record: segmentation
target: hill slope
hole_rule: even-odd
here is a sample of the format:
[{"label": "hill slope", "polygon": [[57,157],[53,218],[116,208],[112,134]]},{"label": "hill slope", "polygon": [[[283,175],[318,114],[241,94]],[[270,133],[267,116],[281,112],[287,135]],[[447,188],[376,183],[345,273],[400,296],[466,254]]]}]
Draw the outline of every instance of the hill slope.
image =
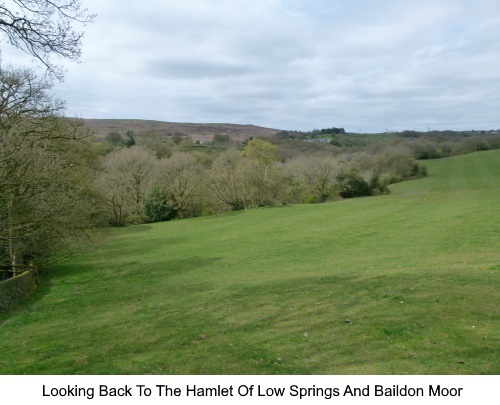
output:
[{"label": "hill slope", "polygon": [[263,209],[114,230],[110,239],[98,250],[56,268],[27,302],[0,315],[2,348],[0,373],[57,374],[462,374],[499,374],[498,350],[500,308],[498,296],[500,261],[498,253],[500,229],[500,151],[491,151],[426,162],[430,177],[393,186],[391,195],[347,200],[341,202]]},{"label": "hill slope", "polygon": [[119,132],[124,134],[128,131],[133,131],[136,135],[144,131],[149,131],[153,130],[169,134],[181,133],[191,137],[194,141],[198,140],[202,142],[212,141],[214,134],[225,135],[229,135],[231,139],[241,141],[250,137],[263,136],[269,136],[279,132],[279,130],[250,125],[229,124],[217,123],[206,124],[200,123],[175,123],[159,121],[123,119],[84,119],[85,125],[92,129],[97,137],[103,138],[110,132]]}]

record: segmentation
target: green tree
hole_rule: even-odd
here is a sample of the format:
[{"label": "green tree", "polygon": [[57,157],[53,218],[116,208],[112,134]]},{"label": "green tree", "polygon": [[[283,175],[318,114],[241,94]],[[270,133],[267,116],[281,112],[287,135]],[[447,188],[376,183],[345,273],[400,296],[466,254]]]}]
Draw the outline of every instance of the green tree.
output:
[{"label": "green tree", "polygon": [[231,141],[231,139],[229,135],[216,134],[213,136],[212,143],[218,145],[222,145],[229,144]]},{"label": "green tree", "polygon": [[188,152],[192,150],[194,145],[193,139],[189,137],[185,137],[177,146],[177,150],[180,152]]},{"label": "green tree", "polygon": [[125,141],[123,137],[120,132],[114,131],[112,131],[107,134],[105,138],[109,143],[112,149],[115,149],[121,146],[125,145]]},{"label": "green tree", "polygon": [[155,152],[158,159],[165,157],[171,156],[175,145],[171,139],[167,140],[166,134],[160,132],[155,130],[148,130],[139,134],[138,139],[138,144],[143,146]]},{"label": "green tree", "polygon": [[172,136],[172,141],[173,141],[175,145],[179,145],[182,141],[186,135],[180,132],[175,132]]},{"label": "green tree", "polygon": [[18,68],[9,68],[0,70],[0,266],[7,267],[15,274],[24,269],[28,262],[43,264],[54,258],[55,253],[60,253],[67,242],[80,238],[94,223],[97,211],[96,196],[92,189],[92,179],[95,175],[96,157],[91,154],[92,149],[86,141],[89,133],[78,121],[62,117],[63,104],[52,100],[47,94],[51,87],[46,81],[38,79],[31,70]]},{"label": "green tree", "polygon": [[344,198],[348,198],[368,196],[372,195],[372,190],[369,183],[365,181],[361,175],[355,170],[341,172],[337,177],[338,184],[338,188],[340,196]]},{"label": "green tree", "polygon": [[92,218],[97,218],[95,204],[96,196],[90,188],[95,160],[90,151],[94,149],[84,141],[89,134],[78,120],[63,118],[63,103],[50,97],[47,92],[52,88],[49,78],[63,79],[63,69],[52,62],[51,56],[73,60],[79,60],[83,32],[74,31],[74,25],[85,25],[95,17],[83,9],[79,0],[54,1],[48,0],[14,0],[0,3],[0,30],[11,45],[30,55],[46,69],[45,80],[38,79],[32,70],[3,66],[0,73],[0,267],[7,267],[14,274],[22,270],[28,262],[42,264],[46,263],[60,253],[69,241],[77,239],[92,226]]},{"label": "green tree", "polygon": [[127,131],[127,139],[125,142],[125,146],[127,147],[131,147],[135,145],[136,143],[134,136],[132,131]]},{"label": "green tree", "polygon": [[259,139],[254,139],[250,140],[244,150],[244,154],[248,159],[257,163],[265,168],[270,166],[279,160],[279,158],[276,152],[277,147],[269,142]]},{"label": "green tree", "polygon": [[167,221],[173,219],[177,216],[177,212],[172,205],[170,197],[166,191],[157,186],[154,186],[150,193],[146,197],[144,207],[144,213],[147,222],[158,222]]}]

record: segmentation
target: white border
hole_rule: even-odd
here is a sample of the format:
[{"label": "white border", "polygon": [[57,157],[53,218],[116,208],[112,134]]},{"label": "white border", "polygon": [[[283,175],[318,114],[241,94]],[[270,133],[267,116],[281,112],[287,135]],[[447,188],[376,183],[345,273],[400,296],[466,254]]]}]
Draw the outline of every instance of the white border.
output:
[{"label": "white border", "polygon": [[[297,404],[426,404],[469,404],[480,403],[481,405],[498,404],[500,376],[336,376],[331,376],[0,376],[0,397],[3,403],[63,404],[67,405],[84,403],[99,404],[138,404],[145,405],[168,404]],[[424,397],[394,396],[375,396],[376,385],[386,388],[399,388],[399,392],[404,393],[404,388],[423,388]],[[449,396],[433,397],[429,395],[429,385],[449,389],[455,388],[459,396]],[[100,386],[106,386],[109,394],[115,389],[127,387],[132,397],[128,396],[117,397],[100,395]],[[44,388],[46,394],[67,391],[68,387],[73,388],[80,388],[80,396],[44,396]],[[181,396],[160,396],[160,389],[156,386],[167,386],[172,394],[176,387]],[[187,386],[192,389],[196,386],[198,392],[211,393],[215,396],[202,396],[187,395]],[[347,386],[357,388],[361,396],[343,396]],[[151,389],[151,396],[139,396],[139,385]],[[300,389],[309,390],[311,396],[300,399],[296,394]],[[267,396],[265,392],[271,393],[283,389],[284,395]],[[121,393],[127,392],[122,388]]]}]

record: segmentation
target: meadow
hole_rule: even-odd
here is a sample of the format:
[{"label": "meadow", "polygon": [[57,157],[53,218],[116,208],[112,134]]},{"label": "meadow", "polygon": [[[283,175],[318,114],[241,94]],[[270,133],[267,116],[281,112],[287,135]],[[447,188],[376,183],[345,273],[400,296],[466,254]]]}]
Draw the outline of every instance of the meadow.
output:
[{"label": "meadow", "polygon": [[392,185],[390,195],[344,200],[330,203],[255,209],[211,216],[113,229],[99,248],[75,258],[44,273],[38,291],[22,303],[0,314],[0,374],[500,374],[500,149],[425,162],[429,177]]}]

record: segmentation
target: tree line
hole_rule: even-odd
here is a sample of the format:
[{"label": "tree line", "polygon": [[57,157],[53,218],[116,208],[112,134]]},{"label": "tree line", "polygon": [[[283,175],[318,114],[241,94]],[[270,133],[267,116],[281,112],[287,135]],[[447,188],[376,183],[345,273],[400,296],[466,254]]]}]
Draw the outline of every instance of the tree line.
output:
[{"label": "tree line", "polygon": [[107,154],[102,158],[103,170],[99,180],[99,191],[105,196],[110,224],[120,226],[145,222],[154,222],[258,207],[302,203],[319,203],[338,199],[383,194],[388,192],[388,185],[401,181],[426,176],[426,169],[418,160],[443,157],[500,147],[500,136],[495,133],[436,133],[416,138],[398,134],[390,140],[370,141],[368,137],[356,138],[354,142],[345,142],[341,137],[350,139],[348,135],[336,133],[329,144],[311,144],[292,137],[286,139],[281,132],[272,137],[252,139],[239,143],[233,142],[227,137],[215,135],[212,144],[225,147],[213,149],[194,145],[187,137],[176,143],[167,136],[149,131],[138,135],[138,142],[131,148],[122,147]]},{"label": "tree line", "polygon": [[48,264],[58,254],[69,253],[68,246],[75,246],[74,241],[88,239],[98,222],[99,200],[93,184],[93,177],[100,163],[89,147],[89,131],[77,120],[64,117],[64,103],[49,96],[53,80],[63,80],[64,69],[53,61],[52,56],[73,61],[80,60],[83,31],[75,29],[89,23],[96,17],[83,7],[80,0],[51,1],[47,0],[18,0],[1,3],[0,8],[0,33],[8,44],[32,57],[35,66],[41,67],[41,77],[36,76],[34,68],[16,67],[0,63],[0,279],[16,275],[27,269]]},{"label": "tree line", "polygon": [[63,115],[64,104],[48,96],[51,84],[37,77],[31,70],[23,68],[3,68],[0,73],[0,270],[7,270],[14,275],[21,273],[30,265],[47,264],[69,241],[89,237],[90,231],[98,222],[99,198],[92,181],[100,170],[98,157],[93,153],[89,130],[78,120],[67,118]]},{"label": "tree line", "polygon": [[298,153],[292,156],[283,155],[277,146],[266,140],[257,138],[248,141],[244,147],[235,145],[224,150],[200,151],[196,149],[189,151],[178,149],[167,155],[159,154],[140,142],[132,147],[116,149],[102,158],[102,171],[96,181],[96,187],[104,199],[110,224],[119,226],[212,214],[232,210],[300,203],[319,203],[339,199],[387,193],[389,183],[425,176],[425,168],[416,161],[409,150],[402,148],[385,147],[375,153],[337,154],[331,149],[318,150],[308,153]]}]

